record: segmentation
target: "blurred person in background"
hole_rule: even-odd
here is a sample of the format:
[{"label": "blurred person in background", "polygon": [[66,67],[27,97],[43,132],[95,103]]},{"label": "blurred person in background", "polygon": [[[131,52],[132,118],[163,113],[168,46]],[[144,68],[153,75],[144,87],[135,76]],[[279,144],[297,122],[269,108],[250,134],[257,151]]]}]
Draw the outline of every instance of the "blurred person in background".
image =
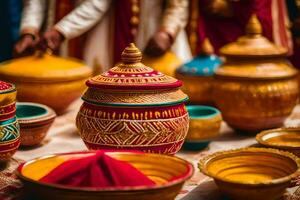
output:
[{"label": "blurred person in background", "polygon": [[16,41],[18,40],[19,36],[19,30],[20,22],[22,7],[22,0],[1,0],[0,3],[0,25],[1,29],[0,34],[0,62],[11,59],[13,55],[13,48]]},{"label": "blurred person in background", "polygon": [[194,54],[197,55],[201,50],[200,48],[205,38],[209,39],[216,53],[219,53],[219,49],[226,44],[236,41],[237,38],[245,34],[245,28],[251,15],[256,14],[263,28],[263,35],[276,44],[284,47],[288,49],[291,55],[293,49],[292,40],[289,28],[289,24],[288,13],[285,0],[191,0],[190,15],[189,24],[187,28],[189,33],[189,40]]},{"label": "blurred person in background", "polygon": [[[88,31],[85,42],[80,45],[78,50],[83,51],[83,57],[89,66],[93,66],[96,58],[98,60],[100,71],[104,71],[119,61],[121,53],[126,46],[131,42],[135,42],[139,48],[149,55],[154,56],[160,56],[170,49],[181,59],[184,61],[191,59],[191,54],[184,28],[186,24],[188,15],[188,0],[157,0],[153,1],[145,0],[85,0],[75,9],[43,34],[43,39],[47,47],[55,50],[59,48],[64,40],[68,40],[79,36]],[[23,19],[36,18],[35,30],[39,30],[40,25],[42,20],[40,16],[45,10],[41,3],[33,2],[38,0],[28,0],[32,6],[27,6],[26,11],[23,16]],[[28,26],[27,20],[22,20],[22,30],[26,30]],[[28,44],[22,51],[30,47]]]},{"label": "blurred person in background", "polygon": [[[75,8],[78,4],[78,0],[24,0],[24,6],[21,20],[20,35],[20,39],[15,45],[15,52],[17,56],[32,55],[37,48],[41,48],[41,42],[43,39],[43,33],[66,15]],[[79,38],[72,40],[64,44],[60,52],[56,51],[55,54],[67,55],[75,57],[81,58],[81,55],[77,53],[76,49],[81,43],[84,39],[84,36]]]},{"label": "blurred person in background", "polygon": [[300,69],[300,58],[299,60],[300,54],[300,0],[286,0],[289,16],[289,20],[290,18],[291,25],[290,25],[293,38],[293,55],[289,57],[291,61],[296,68]]}]

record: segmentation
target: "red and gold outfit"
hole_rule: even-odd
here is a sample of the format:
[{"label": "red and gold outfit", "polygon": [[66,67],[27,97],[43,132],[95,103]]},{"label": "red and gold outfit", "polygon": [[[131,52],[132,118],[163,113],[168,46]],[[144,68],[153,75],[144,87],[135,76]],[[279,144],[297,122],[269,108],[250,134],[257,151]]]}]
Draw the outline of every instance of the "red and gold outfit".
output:
[{"label": "red and gold outfit", "polygon": [[[180,58],[184,61],[191,58],[190,51],[184,29],[188,15],[188,0],[157,0],[153,1],[145,0],[124,0],[120,1],[114,0],[84,0],[79,6],[57,23],[54,27],[67,39],[71,39],[89,31],[84,45],[80,45],[80,49],[84,51],[84,60],[91,66],[98,62],[102,71],[106,69],[119,59],[116,55],[120,55],[121,50],[130,42],[135,42],[140,49],[145,49],[148,42],[155,32],[161,29],[167,32],[174,41],[171,50]],[[22,31],[30,27],[34,27],[39,30],[43,18],[42,12],[45,8],[41,4],[45,3],[45,0],[40,1],[36,0],[28,0],[32,8],[25,9],[22,26]]]},{"label": "red and gold outfit", "polygon": [[[291,54],[292,44],[288,28],[289,24],[285,2],[284,0],[206,0],[191,0],[191,14],[188,29],[190,33],[190,42],[192,46],[193,52],[197,54],[201,51],[200,48],[205,38],[209,38],[210,41],[217,53],[220,48],[226,44],[235,41],[236,39],[244,34],[245,27],[251,15],[255,13],[262,24],[264,36],[273,41],[278,45],[283,46],[289,49]],[[223,15],[215,11],[218,4],[223,5]]]}]

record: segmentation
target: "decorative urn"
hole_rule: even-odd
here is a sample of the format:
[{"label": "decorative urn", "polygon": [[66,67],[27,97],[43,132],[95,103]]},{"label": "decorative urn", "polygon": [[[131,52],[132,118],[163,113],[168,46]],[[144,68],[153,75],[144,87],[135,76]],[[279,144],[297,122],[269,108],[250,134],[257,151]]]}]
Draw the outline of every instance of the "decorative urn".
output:
[{"label": "decorative urn", "polygon": [[256,16],[254,14],[246,27],[246,35],[240,38],[235,42],[224,46],[220,51],[226,58],[226,62],[216,70],[215,81],[213,96],[215,102],[217,106],[221,111],[224,119],[230,126],[236,129],[251,132],[255,132],[260,130],[278,127],[282,126],[284,121],[290,114],[297,103],[298,93],[297,71],[285,57],[287,52],[286,49],[275,45],[266,38],[262,36],[262,28]]},{"label": "decorative urn", "polygon": [[182,89],[189,97],[189,102],[193,104],[213,104],[212,95],[213,84],[214,80],[213,76],[215,71],[220,65],[222,62],[220,58],[213,53],[213,48],[207,37],[203,42],[202,49],[202,53],[189,62],[185,63],[176,70],[176,78],[183,81],[183,85]]},{"label": "decorative urn", "polygon": [[184,103],[189,98],[179,89],[182,84],[179,80],[156,71],[148,67],[141,63],[142,55],[132,42],[122,53],[122,62],[118,64],[107,72],[92,78],[86,82],[88,88],[82,98],[84,102],[79,111],[76,119],[76,123],[81,137],[89,149],[114,149],[137,150],[156,153],[173,154],[180,150],[188,131],[189,119]]},{"label": "decorative urn", "polygon": [[61,113],[75,100],[80,97],[86,88],[84,83],[91,75],[92,70],[83,63],[77,60],[69,58],[63,58],[51,55],[51,52],[42,53],[37,51],[35,55],[20,58],[5,62],[0,64],[0,79],[6,81],[14,83],[17,87],[18,93],[17,97],[18,101],[39,103],[44,104],[54,109],[57,113]]},{"label": "decorative urn", "polygon": [[14,85],[6,82],[0,81],[0,162],[4,162],[9,160],[11,158],[18,148],[20,144],[20,140],[19,125],[15,115],[16,113],[16,89]]}]

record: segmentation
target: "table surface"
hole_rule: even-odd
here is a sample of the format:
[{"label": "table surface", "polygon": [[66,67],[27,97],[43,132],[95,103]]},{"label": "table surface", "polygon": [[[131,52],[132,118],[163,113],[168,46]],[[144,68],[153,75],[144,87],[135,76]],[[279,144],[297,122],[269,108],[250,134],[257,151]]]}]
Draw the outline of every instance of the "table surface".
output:
[{"label": "table surface", "polygon": [[[177,155],[193,163],[195,171],[193,176],[185,185],[180,193],[175,200],[204,200],[225,199],[218,191],[213,181],[209,178],[200,173],[197,167],[197,162],[206,155],[216,151],[249,146],[257,144],[254,137],[244,136],[238,135],[223,122],[221,129],[221,136],[210,143],[208,148],[204,149],[203,151],[195,152],[180,151]],[[24,161],[41,156],[57,153],[85,150],[87,149],[79,136],[75,124],[75,117],[81,103],[79,99],[71,105],[65,114],[57,117],[52,126],[44,142],[39,147],[21,149],[14,155],[14,159]],[[300,105],[298,105],[290,117],[286,121],[285,126],[296,126],[300,125]]]}]

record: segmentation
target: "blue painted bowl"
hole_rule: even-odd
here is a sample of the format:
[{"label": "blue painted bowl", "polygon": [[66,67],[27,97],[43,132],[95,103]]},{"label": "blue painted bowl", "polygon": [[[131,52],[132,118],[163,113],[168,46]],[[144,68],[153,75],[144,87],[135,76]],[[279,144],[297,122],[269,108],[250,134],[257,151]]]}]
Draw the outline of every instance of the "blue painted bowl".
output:
[{"label": "blue painted bowl", "polygon": [[211,140],[219,135],[220,128],[221,126],[222,118],[221,114],[219,110],[213,107],[209,106],[189,105],[187,108],[189,114],[190,120],[190,124],[188,133],[185,141],[184,148],[188,150],[200,150],[206,148]]},{"label": "blue painted bowl", "polygon": [[182,89],[185,93],[187,93],[189,97],[192,104],[213,104],[212,97],[212,91],[213,77],[215,70],[219,67],[222,62],[218,56],[214,55],[199,55],[189,62],[184,64],[176,70],[176,77],[184,82]]}]

